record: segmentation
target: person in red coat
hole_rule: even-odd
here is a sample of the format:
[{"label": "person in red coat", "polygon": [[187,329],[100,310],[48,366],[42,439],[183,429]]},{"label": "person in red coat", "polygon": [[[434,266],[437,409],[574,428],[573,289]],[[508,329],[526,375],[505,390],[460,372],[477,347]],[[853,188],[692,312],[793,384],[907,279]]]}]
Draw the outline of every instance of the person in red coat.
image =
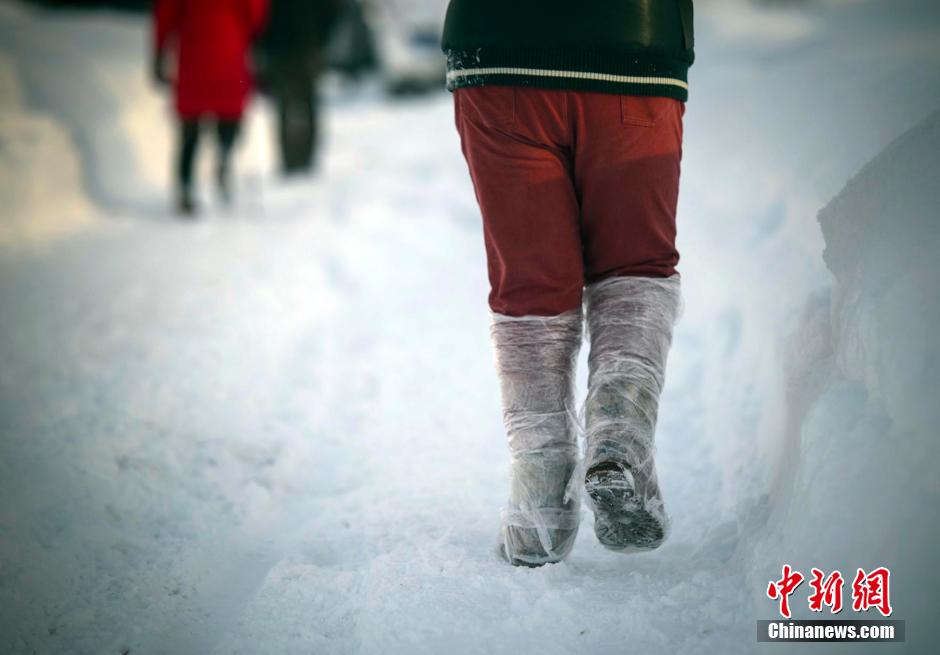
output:
[{"label": "person in red coat", "polygon": [[[253,78],[249,58],[251,43],[263,27],[267,12],[268,0],[156,0],[154,10],[154,75],[159,83],[173,85],[175,92],[175,107],[180,120],[181,141],[177,168],[178,208],[186,216],[195,212],[193,193],[193,169],[201,126],[208,120],[214,120],[219,146],[217,180],[222,199],[227,202],[230,198],[230,155],[238,135],[241,119],[253,89]],[[175,60],[175,68],[171,69],[171,60]]]}]

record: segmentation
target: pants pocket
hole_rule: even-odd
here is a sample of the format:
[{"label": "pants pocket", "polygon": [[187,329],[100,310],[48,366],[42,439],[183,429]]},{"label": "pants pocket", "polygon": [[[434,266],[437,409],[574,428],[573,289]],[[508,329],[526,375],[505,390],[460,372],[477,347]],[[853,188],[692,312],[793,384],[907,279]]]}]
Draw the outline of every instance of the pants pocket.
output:
[{"label": "pants pocket", "polygon": [[462,119],[479,123],[489,127],[494,127],[510,125],[515,122],[515,91],[513,87],[493,86],[464,87],[454,92],[458,95],[458,109]]},{"label": "pants pocket", "polygon": [[664,107],[658,101],[667,99],[643,96],[629,95],[624,95],[620,97],[621,105],[621,120],[622,124],[644,127],[655,127],[657,117]]}]

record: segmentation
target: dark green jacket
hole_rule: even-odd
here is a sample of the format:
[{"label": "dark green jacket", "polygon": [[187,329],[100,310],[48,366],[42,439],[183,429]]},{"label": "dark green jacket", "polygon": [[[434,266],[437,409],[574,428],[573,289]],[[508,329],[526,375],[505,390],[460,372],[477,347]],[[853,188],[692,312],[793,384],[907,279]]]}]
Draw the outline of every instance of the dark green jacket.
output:
[{"label": "dark green jacket", "polygon": [[525,86],[673,97],[685,101],[688,95],[687,72],[694,59],[693,40],[692,0],[451,0],[447,11],[442,44],[448,60],[448,89],[491,84]]}]

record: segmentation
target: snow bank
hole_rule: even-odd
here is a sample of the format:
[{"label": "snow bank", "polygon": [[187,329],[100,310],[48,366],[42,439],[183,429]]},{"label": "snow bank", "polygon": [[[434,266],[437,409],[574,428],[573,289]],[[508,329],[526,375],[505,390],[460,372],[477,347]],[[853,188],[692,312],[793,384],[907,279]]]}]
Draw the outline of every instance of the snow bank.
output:
[{"label": "snow bank", "polygon": [[0,53],[0,164],[0,198],[4,199],[0,213],[0,247],[7,248],[37,245],[87,227],[93,223],[93,212],[82,191],[80,167],[69,133],[50,116],[27,109],[15,67],[10,57]]},{"label": "snow bank", "polygon": [[135,17],[108,12],[82,13],[56,12],[13,4],[0,5],[0,52],[8,55],[22,84],[23,100],[31,112],[48,116],[68,131],[81,167],[80,178],[84,195],[99,208],[114,213],[131,210],[136,214],[162,212],[162,198],[169,176],[173,139],[166,105],[148,79],[145,56],[149,41],[147,23]]},{"label": "snow bank", "polygon": [[940,389],[940,363],[935,331],[940,326],[939,275],[935,259],[940,243],[940,111],[898,139],[865,168],[847,186],[820,214],[819,218],[827,244],[823,257],[838,281],[835,303],[836,329],[841,337],[835,347],[836,364],[846,378],[863,384],[882,403],[887,414],[902,427],[915,430],[936,429],[940,424],[940,403],[934,402]]},{"label": "snow bank", "polygon": [[[808,302],[803,324],[790,341],[788,352],[788,424],[766,532],[758,541],[750,558],[751,589],[761,590],[785,562],[804,572],[814,565],[828,572],[838,568],[850,582],[858,566],[866,570],[883,565],[891,568],[895,617],[907,619],[909,653],[931,642],[927,630],[940,604],[940,553],[935,546],[940,540],[936,509],[940,494],[938,426],[940,422],[940,345],[936,338],[940,317],[940,275],[935,258],[940,248],[940,191],[935,174],[940,167],[940,112],[936,112],[892,143],[847,184],[844,190],[818,214],[826,244],[824,258],[835,279],[830,293],[817,294]],[[795,617],[809,618],[809,611],[801,604]],[[767,600],[757,597],[758,607],[766,607]]]},{"label": "snow bank", "polygon": [[[28,171],[68,168],[68,185],[53,172],[32,176],[29,185],[42,188],[48,197],[51,189],[62,190],[62,205],[75,194],[84,196],[84,206],[94,205],[98,214],[105,213],[111,217],[164,219],[171,204],[171,178],[176,141],[176,118],[172,106],[172,92],[156,87],[150,78],[147,60],[150,40],[150,23],[141,17],[108,11],[86,12],[51,11],[16,4],[0,5],[0,55],[5,58],[4,88],[15,84],[15,110],[5,101],[2,111],[9,121],[16,114],[18,139],[37,149],[37,138],[26,133],[23,122],[42,120],[45,132],[67,136],[68,147],[58,142],[43,146],[47,159],[36,169],[19,166],[21,183]],[[270,135],[272,130],[267,112],[250,111],[236,153],[236,169],[242,177],[237,181],[260,193],[260,177],[274,168]],[[197,177],[204,182],[212,178],[211,147],[202,147],[197,158]],[[44,206],[29,211],[31,229],[63,213]],[[17,177],[4,175],[6,181]]]}]

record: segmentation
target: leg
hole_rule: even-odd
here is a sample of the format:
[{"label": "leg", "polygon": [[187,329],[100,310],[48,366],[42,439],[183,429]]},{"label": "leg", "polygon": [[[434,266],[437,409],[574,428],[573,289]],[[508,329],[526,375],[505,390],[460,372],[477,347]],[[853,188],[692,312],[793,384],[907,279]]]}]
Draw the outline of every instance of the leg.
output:
[{"label": "leg", "polygon": [[310,82],[310,133],[307,140],[308,146],[308,153],[305,155],[308,163],[308,169],[312,169],[316,168],[320,142],[320,115],[319,78],[319,65],[314,64],[308,74]]},{"label": "leg", "polygon": [[524,97],[510,88],[486,87],[456,92],[457,123],[483,217],[491,289],[490,305],[494,313],[492,331],[512,466],[509,503],[502,516],[501,551],[511,563],[534,566],[563,559],[572,549],[580,520],[578,491],[572,487],[578,452],[574,428],[573,393],[574,366],[581,340],[582,318],[580,307],[583,277],[577,203],[570,173],[570,160],[562,143],[565,123],[559,104],[564,94],[538,92]]},{"label": "leg", "polygon": [[483,217],[483,228],[490,286],[489,304],[493,312],[514,316],[556,316],[581,306],[584,276],[578,202],[572,177],[572,163],[563,92],[505,87],[480,87],[458,90],[455,94],[457,119],[462,145]]},{"label": "leg", "polygon": [[680,297],[679,278],[674,269],[679,257],[675,247],[675,216],[681,148],[681,103],[669,99],[608,96],[598,97],[588,94],[579,98],[579,187],[582,198],[582,221],[588,284],[586,308],[591,342],[588,397],[586,403],[586,486],[595,511],[595,531],[602,544],[616,550],[643,550],[658,547],[666,537],[668,526],[655,469],[653,444],[658,407],[674,320],[678,315]]},{"label": "leg", "polygon": [[679,256],[676,247],[676,209],[678,197],[684,105],[675,99],[585,93],[572,95],[578,133],[575,173],[580,200],[586,274],[589,283],[615,276],[667,277],[675,274]]},{"label": "leg", "polygon": [[231,155],[240,130],[240,119],[219,119],[216,126],[219,148],[217,170],[217,182],[222,202],[228,205],[231,201]]},{"label": "leg", "polygon": [[666,278],[650,278],[634,276],[611,277],[588,287],[586,303],[590,341],[588,397],[585,406],[587,452],[585,456],[587,490],[595,509],[595,531],[602,544],[614,550],[643,550],[658,547],[666,537],[668,526],[655,468],[654,437],[659,402],[673,327],[680,305],[679,275]]},{"label": "leg", "polygon": [[281,148],[283,171],[287,174],[299,173],[308,171],[312,164],[315,122],[315,113],[313,79],[309,66],[305,61],[298,59],[278,63],[277,97],[279,117],[279,140]]},{"label": "leg", "polygon": [[509,502],[502,516],[501,546],[504,556],[514,564],[533,566],[563,560],[573,547],[580,521],[580,489],[574,476],[578,461],[573,394],[574,369],[582,338],[582,315],[579,309],[559,316],[516,318],[495,314],[491,331],[502,395],[503,414],[511,457],[511,476]]},{"label": "leg", "polygon": [[187,215],[194,213],[195,209],[193,194],[193,174],[200,129],[199,121],[195,119],[183,119],[180,124],[180,139],[177,174],[178,186],[178,209],[182,214]]}]

